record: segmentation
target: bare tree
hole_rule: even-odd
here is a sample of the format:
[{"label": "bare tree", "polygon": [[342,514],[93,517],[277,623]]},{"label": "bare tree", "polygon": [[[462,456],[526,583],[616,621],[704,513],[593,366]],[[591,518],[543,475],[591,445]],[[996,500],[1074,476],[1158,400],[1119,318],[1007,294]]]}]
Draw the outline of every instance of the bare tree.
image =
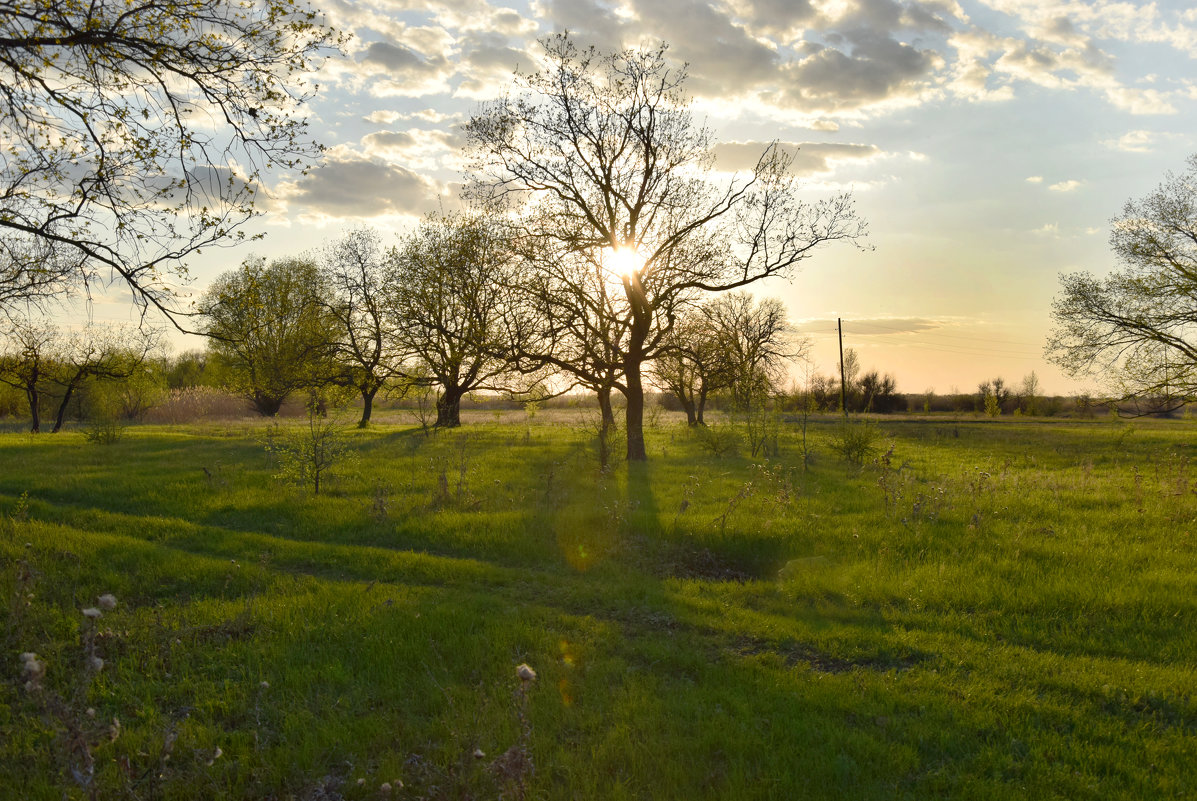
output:
[{"label": "bare tree", "polygon": [[305,118],[295,112],[315,88],[304,79],[341,39],[320,23],[316,12],[299,0],[192,0],[186,3],[151,0],[92,0],[83,4],[53,0],[0,0],[0,138],[6,151],[0,166],[0,238],[10,250],[53,248],[58,260],[44,269],[31,260],[18,260],[0,302],[29,299],[69,286],[85,287],[110,276],[124,281],[138,302],[175,312],[172,282],[186,278],[185,259],[202,247],[237,240],[239,228],[254,214],[254,200],[263,172],[271,167],[294,168],[310,164],[320,151],[308,138]]},{"label": "bare tree", "polygon": [[1127,202],[1120,216],[1113,219],[1110,244],[1120,267],[1103,279],[1081,272],[1062,276],[1062,291],[1052,305],[1056,325],[1045,347],[1050,359],[1072,376],[1099,375],[1111,380],[1111,390],[1125,398],[1153,398],[1152,410],[1172,410],[1197,397],[1197,154],[1189,157],[1186,171],[1179,175],[1169,173],[1162,184],[1144,198]]},{"label": "bare tree", "polygon": [[627,333],[629,318],[621,312],[622,289],[594,252],[577,253],[557,248],[548,250],[555,243],[539,238],[524,238],[518,244],[523,267],[513,273],[503,320],[510,352],[505,355],[517,370],[529,375],[548,370],[567,376],[571,386],[582,386],[595,392],[600,410],[600,439],[606,436],[614,422],[610,393],[626,389],[622,382],[623,358],[619,343]]},{"label": "bare tree", "polygon": [[750,411],[785,378],[788,363],[801,357],[805,351],[806,343],[797,339],[787,319],[784,304],[776,298],[766,298],[756,303],[750,293],[739,291],[721,295],[702,307],[702,315],[707,329],[715,339],[715,350],[721,362],[718,368],[722,374],[716,383],[729,391],[735,408],[741,411]]},{"label": "bare tree", "polygon": [[394,323],[387,301],[386,260],[377,232],[366,228],[358,228],[326,248],[322,255],[323,282],[330,289],[330,297],[322,301],[337,325],[332,345],[334,357],[342,367],[341,380],[360,391],[364,407],[358,426],[365,429],[370,423],[375,397],[390,381],[404,376],[409,353],[402,346],[402,339],[391,336]]},{"label": "bare tree", "polygon": [[686,413],[688,426],[705,425],[705,408],[708,397],[719,388],[724,363],[717,338],[706,324],[706,320],[700,311],[692,308],[681,314],[663,342],[652,364],[651,374],[653,381],[676,398]]},{"label": "bare tree", "polygon": [[628,323],[618,343],[627,405],[627,458],[645,460],[643,366],[660,348],[680,305],[707,293],[739,288],[774,275],[788,275],[821,245],[836,240],[856,241],[866,233],[847,194],[811,206],[801,201],[789,171],[790,159],[776,147],[766,148],[751,173],[719,184],[710,177],[714,165],[711,133],[694,122],[683,87],[687,73],[668,64],[665,47],[605,54],[579,50],[566,34],[544,39],[544,70],[516,75],[517,94],[490,103],[466,126],[473,155],[472,192],[488,197],[526,202],[524,235],[552,241],[555,248],[605,262],[623,291],[615,314]]}]

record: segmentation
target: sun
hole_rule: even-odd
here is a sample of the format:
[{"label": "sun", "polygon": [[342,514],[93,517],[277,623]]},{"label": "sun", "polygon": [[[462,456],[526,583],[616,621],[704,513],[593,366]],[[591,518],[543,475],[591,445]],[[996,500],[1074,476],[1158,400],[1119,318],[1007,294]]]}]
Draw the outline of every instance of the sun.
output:
[{"label": "sun", "polygon": [[616,248],[607,247],[603,249],[602,257],[604,266],[611,271],[623,277],[631,277],[640,274],[644,266],[644,257],[634,248],[625,246]]}]

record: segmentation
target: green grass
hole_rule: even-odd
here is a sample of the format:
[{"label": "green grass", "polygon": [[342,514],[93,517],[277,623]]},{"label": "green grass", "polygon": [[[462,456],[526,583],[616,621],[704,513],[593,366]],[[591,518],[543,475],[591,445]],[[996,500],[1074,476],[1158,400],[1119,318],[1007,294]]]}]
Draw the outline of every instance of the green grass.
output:
[{"label": "green grass", "polygon": [[[712,457],[682,425],[649,430],[650,464],[599,471],[590,436],[541,414],[525,426],[489,420],[429,438],[400,423],[347,433],[354,456],[319,497],[274,479],[260,426],[135,427],[112,446],[89,445],[80,434],[0,436],[0,575],[6,613],[0,679],[0,784],[31,798],[380,798],[382,782],[403,781],[388,797],[596,799],[1189,798],[1197,795],[1197,446],[1192,422],[882,419],[878,456],[859,470],[833,454],[833,419],[813,423],[814,462],[803,470],[792,424],[784,425],[779,458]],[[527,693],[528,748],[536,769],[520,783],[495,771],[494,758],[521,742],[518,664],[525,662],[540,674]],[[19,654],[35,651],[48,667],[41,690],[26,690]],[[120,600],[90,631],[80,611],[108,591]],[[83,668],[89,635],[106,665],[97,675]],[[95,779],[75,776],[93,758]]]}]

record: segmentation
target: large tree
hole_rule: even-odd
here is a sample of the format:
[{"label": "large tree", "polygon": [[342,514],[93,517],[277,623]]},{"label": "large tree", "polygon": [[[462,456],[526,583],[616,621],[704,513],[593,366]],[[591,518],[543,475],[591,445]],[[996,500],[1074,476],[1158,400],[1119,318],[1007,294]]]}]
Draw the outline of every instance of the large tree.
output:
[{"label": "large tree", "polygon": [[388,301],[394,320],[393,336],[398,350],[413,355],[417,369],[427,375],[427,381],[441,387],[436,403],[438,428],[459,427],[461,399],[472,390],[497,388],[496,380],[511,369],[503,355],[511,350],[504,337],[504,304],[514,258],[505,226],[497,216],[485,212],[471,211],[428,216],[392,253],[388,277],[390,296]]},{"label": "large tree", "polygon": [[239,269],[222,275],[210,286],[199,305],[205,321],[204,331],[210,338],[210,348],[219,365],[227,372],[227,383],[236,392],[249,400],[261,415],[276,415],[286,399],[295,391],[317,387],[332,380],[336,374],[333,357],[338,325],[323,301],[327,294],[318,265],[309,258],[286,258],[267,263],[259,258],[250,258]]},{"label": "large tree", "polygon": [[1171,409],[1197,397],[1197,154],[1187,159],[1187,170],[1179,175],[1168,173],[1164,182],[1144,198],[1127,202],[1120,216],[1113,219],[1109,243],[1121,267],[1102,279],[1085,272],[1063,275],[1061,293],[1052,304],[1056,326],[1046,345],[1049,357],[1073,376],[1098,375],[1113,379],[1114,389],[1126,398],[1151,398],[1157,408]]},{"label": "large tree", "polygon": [[679,306],[703,294],[739,288],[773,275],[787,275],[824,242],[862,238],[866,230],[846,194],[813,205],[802,202],[789,171],[790,159],[775,147],[766,148],[751,173],[720,182],[715,177],[711,132],[694,122],[684,90],[686,71],[669,65],[665,47],[609,53],[578,49],[566,34],[544,39],[545,61],[541,71],[516,74],[516,92],[486,105],[466,128],[472,152],[472,191],[492,199],[503,197],[526,204],[524,236],[550,239],[556,248],[579,254],[609,253],[612,279],[622,292],[615,315],[628,321],[618,345],[626,399],[627,458],[645,460],[643,365],[660,349]]},{"label": "large tree", "polygon": [[322,302],[336,323],[333,344],[334,357],[341,367],[339,380],[357,389],[362,398],[363,409],[359,427],[364,428],[370,424],[375,396],[390,382],[405,375],[410,354],[403,345],[403,339],[392,335],[395,324],[388,298],[386,255],[376,231],[359,227],[324,249],[321,261],[323,282],[331,294]]},{"label": "large tree", "polygon": [[[251,215],[258,182],[266,168],[308,165],[319,150],[308,138],[305,117],[295,111],[314,89],[305,79],[339,39],[302,0],[89,0],[0,0],[0,136],[5,152],[0,167],[0,237],[7,261],[0,265],[0,304],[117,277],[125,282],[138,302],[174,311],[172,284],[186,275],[184,260],[203,246],[231,241]],[[39,257],[48,247],[56,256],[48,271]]]}]

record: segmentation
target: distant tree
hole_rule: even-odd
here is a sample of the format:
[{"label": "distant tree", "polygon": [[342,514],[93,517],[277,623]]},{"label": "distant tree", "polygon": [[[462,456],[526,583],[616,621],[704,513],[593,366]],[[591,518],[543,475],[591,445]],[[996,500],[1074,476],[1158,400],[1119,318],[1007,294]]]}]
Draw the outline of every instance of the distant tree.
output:
[{"label": "distant tree", "polygon": [[859,353],[853,348],[845,348],[842,357],[843,361],[840,379],[841,391],[839,400],[843,405],[842,411],[855,410],[861,410],[859,385],[858,387],[858,379],[861,369]]},{"label": "distant tree", "polygon": [[618,343],[626,405],[627,459],[645,460],[643,366],[657,354],[680,306],[711,293],[743,287],[773,275],[787,275],[822,244],[839,240],[857,241],[866,231],[846,194],[813,206],[802,202],[790,172],[790,159],[776,147],[766,148],[749,176],[720,183],[714,179],[711,134],[694,122],[683,87],[687,74],[668,65],[664,47],[601,54],[594,50],[580,51],[567,34],[544,39],[545,63],[543,71],[516,74],[517,92],[487,105],[466,127],[473,157],[471,182],[474,195],[525,203],[523,235],[552,241],[554,249],[589,255],[595,263],[606,262],[612,281],[622,290],[613,314],[628,324]]},{"label": "distant tree", "polygon": [[307,258],[286,258],[267,263],[261,258],[250,258],[238,269],[224,274],[210,286],[199,304],[205,321],[204,331],[209,337],[209,350],[225,371],[230,389],[248,399],[262,416],[276,415],[284,402],[295,391],[321,385],[334,377],[333,355],[337,323],[321,300],[328,295],[316,262]]},{"label": "distant tree", "polygon": [[393,251],[388,276],[397,350],[412,354],[416,363],[440,389],[436,402],[436,427],[445,428],[459,427],[461,399],[471,391],[496,387],[498,378],[512,369],[503,355],[511,351],[502,323],[507,286],[511,286],[514,258],[506,230],[496,215],[477,211],[429,216]]},{"label": "distant tree", "polygon": [[896,380],[891,374],[882,375],[876,370],[871,370],[860,377],[857,383],[860,397],[861,410],[867,412],[890,413],[898,410],[904,407],[904,399],[897,393]]},{"label": "distant tree", "polygon": [[55,355],[53,350],[57,343],[58,329],[45,320],[27,317],[12,319],[6,339],[5,349],[0,358],[0,381],[19,390],[24,394],[31,421],[31,433],[40,433],[41,421],[42,390],[46,379],[46,372],[52,368]]},{"label": "distant tree", "polygon": [[306,4],[294,1],[190,0],[184,3],[149,0],[92,0],[84,3],[49,0],[0,0],[0,140],[5,144],[0,179],[0,308],[106,278],[102,270],[123,281],[140,303],[173,309],[172,279],[185,275],[184,260],[204,246],[240,237],[238,230],[253,214],[258,181],[263,169],[309,165],[320,150],[308,139],[306,117],[295,112],[313,88],[306,78],[340,40]]},{"label": "distant tree", "polygon": [[126,379],[135,374],[148,355],[159,343],[160,333],[148,327],[134,329],[91,326],[76,331],[64,331],[44,318],[25,317],[12,320],[6,348],[0,358],[0,381],[21,390],[25,394],[31,421],[31,432],[40,433],[43,402],[53,401],[54,421],[51,434],[62,430],[70,404],[76,393],[87,381]]},{"label": "distant tree", "polygon": [[57,391],[58,403],[52,434],[62,429],[72,397],[89,380],[115,381],[128,379],[137,374],[149,354],[161,344],[160,332],[148,326],[135,328],[121,327],[105,327],[92,325],[83,329],[61,333],[57,337],[53,366],[46,376]]},{"label": "distant tree", "polygon": [[624,391],[621,341],[627,334],[631,319],[620,311],[619,299],[623,291],[604,264],[600,254],[593,251],[574,252],[542,237],[522,237],[512,240],[519,252],[519,268],[513,273],[503,317],[504,341],[512,348],[506,356],[516,370],[528,376],[541,371],[555,371],[572,383],[595,392],[600,411],[600,439],[604,441],[614,421],[611,395],[613,390]]},{"label": "distant tree", "polygon": [[1002,377],[997,377],[989,381],[981,382],[978,386],[976,410],[996,418],[1001,414],[1010,398],[1011,392]]},{"label": "distant tree", "polygon": [[164,359],[163,370],[163,375],[166,386],[170,389],[180,389],[204,385],[212,379],[208,372],[209,353],[204,350],[195,349],[186,351],[175,356]]},{"label": "distant tree", "polygon": [[1186,171],[1179,175],[1168,173],[1163,183],[1142,199],[1127,201],[1120,216],[1113,219],[1109,243],[1120,267],[1101,280],[1086,272],[1063,275],[1062,290],[1052,305],[1056,326],[1047,342],[1048,357],[1072,376],[1100,375],[1112,385],[1108,388],[1123,399],[1152,398],[1159,410],[1175,409],[1197,398],[1197,239],[1197,154],[1189,157]]},{"label": "distant tree", "polygon": [[1036,373],[1032,371],[1022,379],[1019,392],[1019,408],[1025,413],[1033,416],[1039,414],[1041,388],[1039,379]]},{"label": "distant tree", "polygon": [[405,349],[403,337],[391,336],[395,325],[387,299],[388,294],[386,258],[377,231],[360,227],[324,249],[321,256],[323,283],[331,293],[322,302],[336,324],[332,342],[333,357],[341,367],[340,380],[356,389],[361,395],[363,406],[359,427],[364,428],[370,424],[375,396],[391,381],[405,375],[410,352]]},{"label": "distant tree", "polygon": [[681,315],[664,340],[658,354],[652,363],[651,374],[653,381],[676,399],[686,414],[689,426],[705,425],[705,406],[710,395],[719,389],[724,378],[724,360],[719,349],[719,343],[701,310],[687,310]]},{"label": "distant tree", "polygon": [[735,409],[744,412],[752,411],[776,390],[786,375],[788,364],[802,356],[806,344],[796,338],[786,316],[784,304],[776,298],[766,298],[757,302],[749,292],[723,293],[701,307],[702,324],[713,339],[713,348],[718,357],[715,383],[728,391]]}]

